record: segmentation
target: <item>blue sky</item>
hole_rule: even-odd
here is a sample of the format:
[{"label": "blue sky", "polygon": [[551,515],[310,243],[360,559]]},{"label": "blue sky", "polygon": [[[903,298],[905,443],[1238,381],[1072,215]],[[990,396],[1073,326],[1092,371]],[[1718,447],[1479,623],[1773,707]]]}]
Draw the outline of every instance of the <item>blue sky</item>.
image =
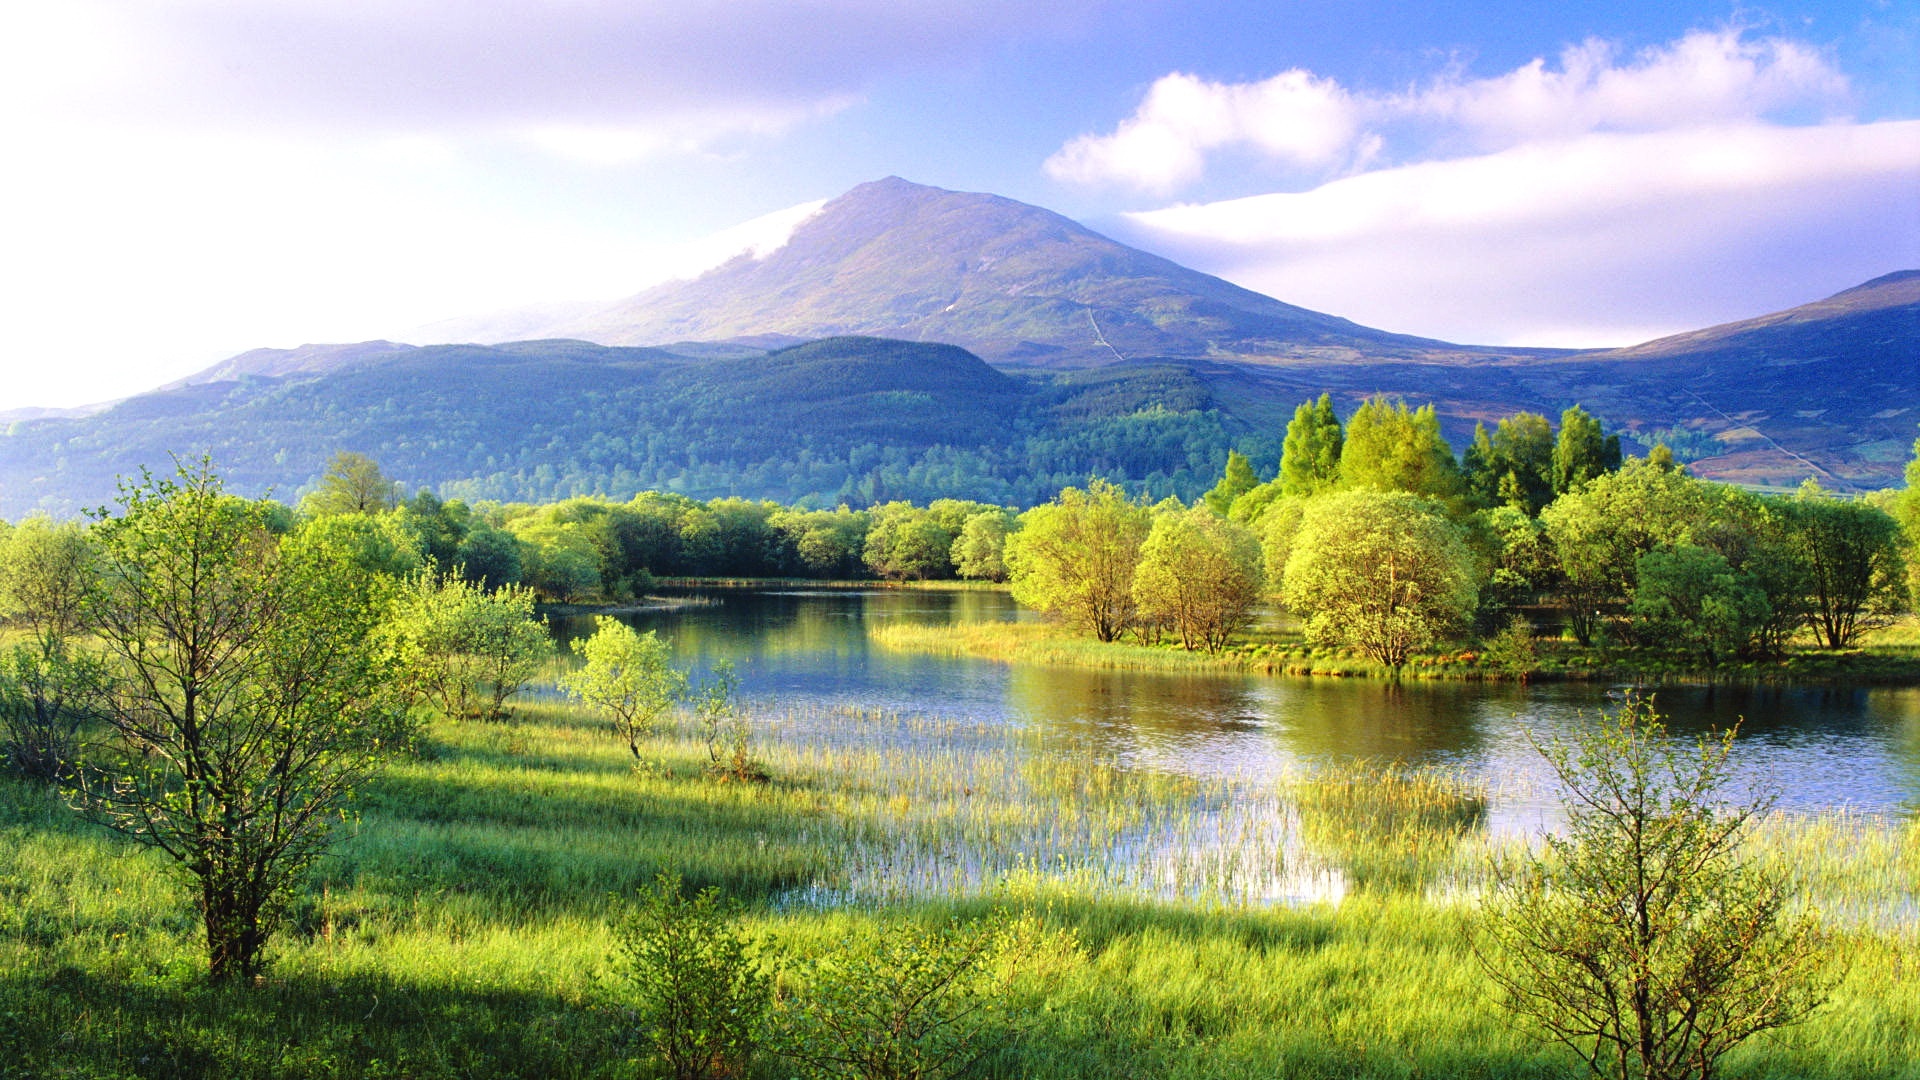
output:
[{"label": "blue sky", "polygon": [[1185,3],[843,0],[646,4],[540,0],[67,0],[0,13],[0,124],[11,162],[0,178],[10,350],[0,407],[77,404],[145,390],[246,348],[377,337],[420,339],[423,324],[538,303],[620,297],[725,252],[702,237],[890,174],[953,189],[991,191],[1058,210],[1127,241],[1271,294],[1387,329],[1485,344],[1612,345],[1787,307],[1920,262],[1920,6],[1904,3],[1463,3],[1422,7],[1344,0]]}]

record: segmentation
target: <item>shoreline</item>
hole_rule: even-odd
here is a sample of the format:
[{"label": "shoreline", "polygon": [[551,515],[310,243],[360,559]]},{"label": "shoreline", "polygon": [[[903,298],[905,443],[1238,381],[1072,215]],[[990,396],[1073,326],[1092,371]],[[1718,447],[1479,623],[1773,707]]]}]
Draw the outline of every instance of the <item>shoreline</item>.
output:
[{"label": "shoreline", "polygon": [[1272,677],[1524,683],[1625,682],[1637,685],[1698,686],[1731,685],[1920,686],[1920,657],[1852,651],[1837,654],[1795,653],[1781,660],[1755,661],[1714,669],[1634,665],[1591,653],[1544,657],[1542,665],[1524,674],[1487,665],[1474,647],[1416,655],[1397,674],[1347,649],[1268,641],[1241,642],[1213,655],[1131,642],[1100,643],[1046,623],[1001,623],[948,627],[896,625],[879,628],[869,637],[881,647],[908,653],[963,656],[1000,662],[1087,669],[1153,671],[1177,674],[1240,674]]}]

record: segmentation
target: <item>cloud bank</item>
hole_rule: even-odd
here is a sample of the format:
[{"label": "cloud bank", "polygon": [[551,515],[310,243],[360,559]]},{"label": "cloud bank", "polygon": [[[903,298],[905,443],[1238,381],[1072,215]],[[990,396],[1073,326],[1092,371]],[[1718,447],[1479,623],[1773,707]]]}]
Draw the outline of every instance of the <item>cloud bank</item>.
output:
[{"label": "cloud bank", "polygon": [[1107,226],[1120,237],[1274,296],[1390,329],[1476,343],[1587,346],[1622,344],[1700,326],[1812,300],[1806,282],[1823,281],[1835,291],[1894,269],[1920,265],[1920,121],[1857,123],[1845,118],[1849,80],[1817,50],[1798,42],[1705,31],[1625,58],[1605,41],[1587,41],[1499,76],[1472,79],[1455,70],[1395,93],[1359,91],[1297,69],[1254,84],[1216,84],[1178,73],[1156,81],[1137,110],[1111,132],[1068,141],[1044,166],[1056,180],[1169,196],[1199,181],[1222,155],[1250,156],[1302,181],[1302,189],[1131,213]]}]

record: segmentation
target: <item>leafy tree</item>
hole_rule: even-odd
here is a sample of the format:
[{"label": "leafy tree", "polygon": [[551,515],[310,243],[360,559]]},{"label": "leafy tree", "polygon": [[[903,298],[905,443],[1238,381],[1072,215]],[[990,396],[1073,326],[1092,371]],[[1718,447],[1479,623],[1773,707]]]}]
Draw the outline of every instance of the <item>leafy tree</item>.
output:
[{"label": "leafy tree", "polygon": [[1008,575],[1005,559],[1006,540],[1016,526],[1014,515],[1005,509],[994,508],[972,515],[966,522],[951,551],[951,559],[960,577],[976,580],[1005,581]]},{"label": "leafy tree", "polygon": [[807,575],[824,578],[852,578],[860,575],[864,567],[864,544],[872,519],[866,511],[855,512],[842,505],[833,511],[780,510],[770,516],[770,523],[790,540],[801,570]]},{"label": "leafy tree", "polygon": [[1865,630],[1886,625],[1901,607],[1904,574],[1899,523],[1884,511],[1865,503],[1831,498],[1811,482],[1783,506],[1788,542],[1805,569],[1808,623],[1823,645],[1832,649],[1848,648]]},{"label": "leafy tree", "polygon": [[1334,410],[1330,395],[1323,393],[1316,402],[1304,403],[1298,406],[1286,430],[1278,478],[1281,485],[1280,494],[1305,497],[1330,490],[1339,483],[1343,443],[1343,430]]},{"label": "leafy tree", "polygon": [[1534,516],[1554,497],[1553,460],[1555,433],[1546,417],[1522,411],[1500,421],[1491,436],[1477,423],[1474,439],[1463,459],[1468,491],[1481,506],[1510,505]]},{"label": "leafy tree", "polygon": [[306,868],[320,855],[356,784],[370,773],[398,728],[388,688],[393,671],[369,641],[387,606],[385,591],[346,551],[304,533],[276,540],[265,528],[266,508],[228,495],[205,461],[180,466],[174,478],[122,482],[116,516],[102,516],[94,528],[101,572],[86,609],[109,663],[111,680],[98,710],[113,735],[98,769],[85,771],[76,797],[95,818],[134,841],[166,853],[197,888],[212,979],[250,978],[262,971],[264,950]]},{"label": "leafy tree", "polygon": [[1598,421],[1577,404],[1562,412],[1559,434],[1552,453],[1552,490],[1559,496],[1575,491],[1596,477],[1621,468],[1622,460],[1618,436],[1605,436]]},{"label": "leafy tree", "polygon": [[1438,418],[1431,404],[1410,411],[1404,401],[1369,397],[1348,420],[1340,456],[1339,475],[1343,487],[1387,491],[1402,491],[1429,498],[1444,499],[1461,494],[1463,487],[1458,465],[1440,430]]},{"label": "leafy tree", "polygon": [[415,699],[433,703],[449,718],[504,719],[507,700],[519,692],[551,653],[546,628],[536,619],[532,590],[510,585],[490,592],[462,578],[459,567],[444,575],[423,569],[408,580],[400,594],[385,634],[404,674],[405,691]]},{"label": "leafy tree", "polygon": [[1111,482],[1095,479],[1086,489],[1066,488],[1053,500],[1021,515],[1021,527],[1007,539],[1006,557],[1014,599],[1092,633],[1099,641],[1110,642],[1127,629],[1134,619],[1133,579],[1140,548],[1151,526],[1151,510],[1131,500]]},{"label": "leafy tree", "polygon": [[360,453],[341,451],[335,454],[312,492],[302,500],[302,507],[308,514],[316,516],[344,513],[378,514],[394,509],[399,499],[398,484],[387,478],[372,458]]},{"label": "leafy tree", "polygon": [[1649,551],[1637,560],[1637,581],[1629,611],[1642,638],[1684,651],[1699,654],[1709,666],[1724,656],[1746,649],[1770,611],[1764,593],[1743,575],[1736,575],[1725,556],[1689,543]]},{"label": "leafy tree", "polygon": [[1470,542],[1480,554],[1489,571],[1487,585],[1481,596],[1483,614],[1494,614],[1531,601],[1538,594],[1553,587],[1557,579],[1557,568],[1553,549],[1543,524],[1520,507],[1504,504],[1474,514],[1469,520]]},{"label": "leafy tree", "polygon": [[550,600],[564,602],[585,598],[600,593],[606,580],[602,577],[603,551],[591,528],[583,522],[563,520],[548,512],[537,512],[509,520],[507,528],[518,542],[523,553],[521,581],[536,593]]},{"label": "leafy tree", "polygon": [[1174,628],[1186,650],[1201,648],[1214,654],[1248,624],[1263,587],[1260,544],[1249,528],[1222,518],[1205,505],[1184,509],[1176,507],[1155,514],[1148,538],[1143,542],[1133,584],[1135,603],[1143,617]]},{"label": "leafy tree", "polygon": [[591,636],[573,641],[571,647],[584,663],[560,679],[561,689],[607,717],[637,763],[641,762],[640,742],[687,691],[687,675],[671,665],[670,647],[652,631],[642,634],[614,618],[602,615],[595,618],[596,630]]},{"label": "leafy tree", "polygon": [[1677,470],[1664,470],[1639,458],[1618,471],[1595,476],[1544,509],[1540,517],[1555,552],[1569,623],[1582,645],[1590,645],[1609,616],[1622,610],[1638,579],[1638,558],[1659,546],[1693,542],[1697,529],[1712,518],[1716,500],[1709,487]]},{"label": "leafy tree", "polygon": [[451,565],[458,567],[467,580],[484,589],[490,590],[520,584],[525,564],[525,545],[509,531],[481,522],[470,528],[458,544],[456,560]]},{"label": "leafy tree", "polygon": [[1432,504],[1407,493],[1358,490],[1314,501],[1306,510],[1285,571],[1282,601],[1305,620],[1306,635],[1313,641],[1351,643],[1378,662],[1398,670],[1413,652],[1460,627],[1473,611],[1477,594],[1473,560],[1460,529]]},{"label": "leafy tree", "polygon": [[0,655],[0,761],[15,774],[46,782],[66,778],[79,757],[81,727],[95,707],[104,683],[104,665],[93,653],[76,647],[76,638],[83,631],[84,601],[94,577],[95,550],[79,523],[56,524],[45,517],[32,517],[0,536],[0,613],[24,635]]},{"label": "leafy tree", "polygon": [[1313,501],[1307,498],[1280,498],[1258,520],[1257,529],[1261,544],[1263,576],[1267,593],[1274,595],[1283,594],[1286,569],[1307,508]]},{"label": "leafy tree", "polygon": [[304,526],[304,531],[315,540],[340,549],[365,572],[397,579],[416,571],[424,562],[417,533],[407,527],[398,514],[369,515],[360,513],[340,513],[315,518]]},{"label": "leafy tree", "polygon": [[1260,482],[1247,456],[1237,451],[1229,451],[1224,471],[1219,482],[1204,495],[1204,502],[1216,515],[1227,516],[1235,499],[1258,486]]},{"label": "leafy tree", "polygon": [[867,566],[877,575],[888,578],[922,580],[951,577],[954,571],[950,555],[960,525],[951,531],[928,509],[917,508],[906,502],[891,502],[872,510],[872,524],[865,538],[864,556]]},{"label": "leafy tree", "polygon": [[748,1075],[772,995],[772,981],[757,961],[741,922],[739,906],[724,899],[714,887],[686,897],[678,873],[662,872],[637,898],[614,927],[620,971],[632,990],[636,1033],[663,1059],[673,1080],[721,1080]]},{"label": "leafy tree", "polygon": [[1526,850],[1501,868],[1490,891],[1476,951],[1509,1011],[1576,1052],[1595,1075],[1628,1080],[1709,1080],[1721,1056],[1755,1033],[1796,1023],[1821,1003],[1824,938],[1813,917],[1790,915],[1792,894],[1785,872],[1742,857],[1741,842],[1768,804],[1764,798],[1723,805],[1734,733],[1701,740],[1694,748],[1671,739],[1650,701],[1634,700],[1572,743],[1542,748],[1564,787],[1565,833],[1547,836],[1543,851]]}]

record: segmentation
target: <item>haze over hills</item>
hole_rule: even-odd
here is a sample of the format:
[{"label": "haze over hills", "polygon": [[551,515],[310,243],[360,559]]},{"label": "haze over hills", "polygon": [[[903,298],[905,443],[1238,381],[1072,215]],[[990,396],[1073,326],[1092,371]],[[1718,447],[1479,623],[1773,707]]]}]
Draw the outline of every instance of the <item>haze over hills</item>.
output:
[{"label": "haze over hills", "polygon": [[0,517],[40,508],[67,514],[110,498],[114,476],[166,463],[168,453],[212,453],[240,491],[296,494],[339,448],[370,453],[403,481],[470,498],[536,499],[653,489],[827,502],[952,495],[1026,504],[1099,473],[1153,494],[1190,497],[1211,484],[1229,447],[1247,449],[1270,472],[1286,420],[1297,402],[1329,390],[1345,412],[1374,392],[1434,402],[1452,438],[1523,408],[1552,416],[1576,401],[1643,445],[1664,440],[1706,476],[1789,487],[1809,474],[1842,491],[1897,483],[1920,417],[1920,271],[1898,272],[1799,308],[1608,352],[1478,349],[1378,331],[1279,302],[1116,243],[1049,212],[992,196],[951,193],[891,179],[855,188],[798,227],[783,246],[647,292],[563,329],[600,338],[429,347],[380,342],[255,350],[90,416],[14,416],[0,437]]}]

